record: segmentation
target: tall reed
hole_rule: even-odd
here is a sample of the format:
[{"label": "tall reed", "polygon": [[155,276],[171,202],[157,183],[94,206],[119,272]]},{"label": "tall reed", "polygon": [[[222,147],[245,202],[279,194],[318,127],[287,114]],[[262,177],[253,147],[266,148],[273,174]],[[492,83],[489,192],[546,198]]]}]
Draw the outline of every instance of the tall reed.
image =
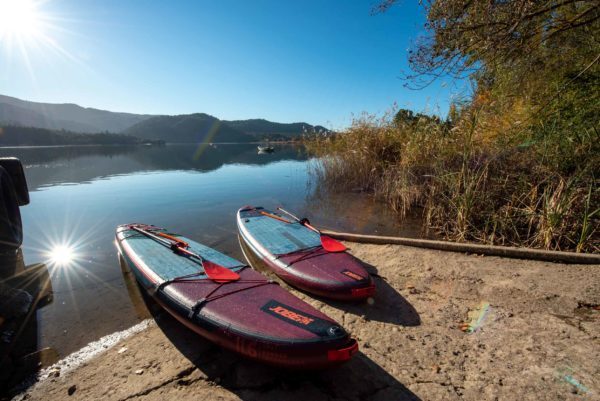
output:
[{"label": "tall reed", "polygon": [[[321,159],[314,172],[320,185],[333,190],[360,190],[369,192],[383,200],[402,217],[415,209],[423,213],[424,226],[451,240],[587,252],[600,252],[600,192],[594,175],[599,165],[597,149],[586,142],[578,149],[564,150],[546,135],[543,140],[537,140],[531,135],[495,135],[493,141],[487,136],[489,119],[474,107],[464,113],[458,123],[453,124],[423,115],[400,119],[387,116],[380,118],[365,115],[355,121],[349,129],[336,135],[313,137],[306,141],[307,150]],[[582,164],[576,168],[563,168],[578,158]],[[505,138],[518,138],[521,143],[512,142]]]}]

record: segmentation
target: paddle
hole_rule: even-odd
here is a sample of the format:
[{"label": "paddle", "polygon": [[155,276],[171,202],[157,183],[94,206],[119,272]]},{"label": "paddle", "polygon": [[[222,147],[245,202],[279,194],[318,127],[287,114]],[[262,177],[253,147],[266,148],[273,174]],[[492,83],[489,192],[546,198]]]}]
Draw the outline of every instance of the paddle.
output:
[{"label": "paddle", "polygon": [[276,208],[291,217],[295,220],[303,225],[319,234],[321,242],[323,248],[329,252],[342,252],[347,249],[342,243],[330,237],[323,234],[317,229],[311,225],[304,219],[302,220],[297,217],[289,212],[280,207]]},{"label": "paddle", "polygon": [[213,262],[206,260],[199,255],[186,249],[189,245],[185,242],[175,237],[162,233],[157,233],[155,234],[136,226],[130,226],[130,228],[167,246],[176,253],[184,254],[184,255],[198,259],[202,267],[208,278],[218,283],[224,283],[238,280],[240,278],[239,274]]},{"label": "paddle", "polygon": [[260,211],[261,214],[272,218],[283,222],[286,223],[290,224],[293,223],[289,221],[278,216],[264,211]]}]

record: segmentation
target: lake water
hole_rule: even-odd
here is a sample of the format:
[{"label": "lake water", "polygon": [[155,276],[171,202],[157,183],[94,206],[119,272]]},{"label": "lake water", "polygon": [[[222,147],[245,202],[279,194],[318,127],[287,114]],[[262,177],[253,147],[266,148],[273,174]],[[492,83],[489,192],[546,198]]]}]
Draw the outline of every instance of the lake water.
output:
[{"label": "lake water", "polygon": [[[141,222],[161,226],[213,247],[238,259],[244,260],[238,244],[235,217],[237,209],[246,204],[271,208],[282,205],[302,216],[306,216],[317,226],[344,231],[393,235],[418,235],[419,227],[414,221],[405,222],[402,226],[377,203],[363,195],[351,193],[326,196],[316,189],[310,174],[311,164],[318,161],[308,159],[300,147],[278,146],[273,154],[258,154],[255,145],[232,145],[200,146],[183,144],[158,147],[74,147],[8,148],[0,149],[0,156],[16,156],[24,163],[32,202],[21,208],[24,228],[23,252],[26,264],[46,262],[50,269],[55,301],[38,311],[38,347],[51,347],[64,356],[107,334],[130,327],[141,319],[127,290],[127,284],[118,262],[114,240],[115,227],[122,223]],[[55,251],[66,247],[72,250],[74,259],[61,266],[49,261],[57,256]]]}]

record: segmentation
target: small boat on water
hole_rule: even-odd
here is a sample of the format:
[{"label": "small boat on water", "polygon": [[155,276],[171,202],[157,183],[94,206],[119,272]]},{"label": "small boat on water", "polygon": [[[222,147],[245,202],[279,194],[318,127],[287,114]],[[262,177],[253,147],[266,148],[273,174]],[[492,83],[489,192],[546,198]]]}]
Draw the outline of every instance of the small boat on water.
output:
[{"label": "small boat on water", "polygon": [[260,154],[261,153],[269,153],[274,152],[274,147],[266,145],[267,146],[263,146],[259,145],[257,148]]},{"label": "small boat on water", "polygon": [[168,312],[186,326],[213,342],[255,360],[283,367],[309,369],[329,367],[349,360],[358,351],[358,344],[338,323],[292,294],[254,269],[220,252],[184,237],[154,226],[139,224],[128,224],[116,227],[116,243],[122,261],[130,268],[140,285]]}]

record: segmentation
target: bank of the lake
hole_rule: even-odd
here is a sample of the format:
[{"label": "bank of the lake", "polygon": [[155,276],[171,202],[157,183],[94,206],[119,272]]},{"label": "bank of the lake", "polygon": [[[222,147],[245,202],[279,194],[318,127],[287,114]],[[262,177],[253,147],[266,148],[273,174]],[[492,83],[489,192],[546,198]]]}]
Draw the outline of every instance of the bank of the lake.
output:
[{"label": "bank of the lake", "polygon": [[156,324],[120,342],[72,371],[50,368],[50,377],[34,386],[21,398],[31,400],[94,399],[117,400],[133,399],[156,400],[174,398],[181,400],[201,399],[288,400],[364,399],[379,400],[479,400],[483,399],[564,400],[594,399],[600,392],[600,351],[597,334],[600,329],[600,278],[597,265],[568,265],[443,252],[406,247],[347,243],[353,254],[371,265],[378,291],[372,302],[355,304],[319,300],[288,287],[294,293],[343,324],[359,340],[361,353],[344,366],[330,371],[307,373],[283,371],[251,362],[209,343],[183,327],[148,301],[136,303],[139,313],[156,320]]}]

